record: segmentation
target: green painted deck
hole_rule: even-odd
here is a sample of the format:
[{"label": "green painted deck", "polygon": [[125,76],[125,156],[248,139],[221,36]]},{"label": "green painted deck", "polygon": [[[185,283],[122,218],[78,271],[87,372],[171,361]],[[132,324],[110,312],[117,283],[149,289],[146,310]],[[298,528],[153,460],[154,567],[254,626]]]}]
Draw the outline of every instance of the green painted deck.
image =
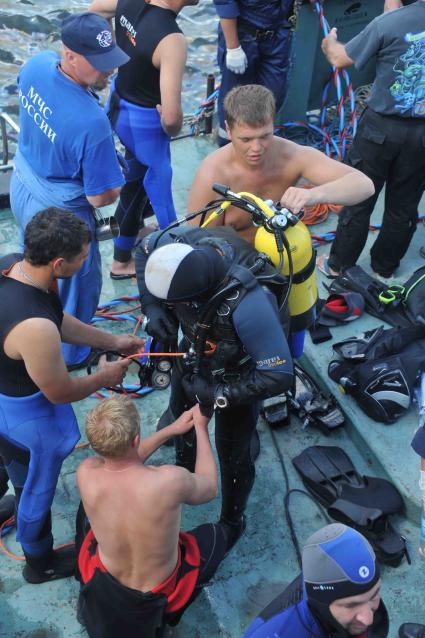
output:
[{"label": "green painted deck", "polygon": [[[261,454],[256,464],[256,481],[247,511],[248,524],[246,533],[218,570],[213,582],[186,613],[178,627],[168,632],[167,636],[190,638],[210,637],[240,638],[252,619],[299,571],[285,518],[283,504],[285,489],[283,475],[268,427],[260,421]],[[340,394],[336,386],[327,376],[327,364],[331,357],[331,341],[315,347],[307,340],[304,364],[312,368],[323,384],[337,396],[347,416],[347,424],[329,439],[313,429],[303,429],[300,422],[293,416],[290,426],[277,432],[276,437],[288,471],[291,487],[302,487],[290,460],[307,446],[315,444],[339,445],[347,451],[360,473],[381,475],[392,479],[403,493],[409,518],[394,520],[395,525],[408,540],[412,561],[411,567],[404,561],[399,568],[383,567],[383,595],[391,617],[390,638],[396,638],[399,624],[405,621],[425,622],[425,611],[423,600],[425,563],[418,554],[419,491],[417,485],[419,460],[409,446],[417,421],[415,407],[394,425],[387,426],[370,421],[356,407],[353,400]],[[73,638],[87,635],[74,618],[78,588],[77,581],[69,579],[36,586],[25,583],[21,575],[21,564],[0,553],[0,638]],[[54,532],[56,545],[73,539],[78,496],[75,484],[75,468],[90,451],[80,450],[73,453],[64,463],[54,503]],[[210,140],[198,138],[172,144],[176,209],[185,213],[188,189],[200,160],[215,147]],[[313,503],[304,496],[294,495],[290,508],[301,544],[315,530],[326,523]],[[152,392],[136,402],[142,418],[142,435],[152,432],[165,405],[168,392]],[[104,269],[102,301],[137,292],[135,283],[112,281],[108,276],[113,244],[104,241],[101,247]],[[218,497],[213,503],[195,508],[186,506],[183,517],[184,530],[218,517],[220,501]],[[0,213],[0,255],[17,249],[17,231],[9,210]],[[424,229],[420,226],[400,270],[399,280],[407,279],[408,274],[423,263],[417,250],[424,241]],[[335,341],[377,325],[379,321],[365,315],[356,323],[332,329]],[[84,441],[84,415],[96,403],[95,398],[74,404]],[[154,463],[173,462],[173,451],[166,447],[155,454]],[[11,533],[4,541],[9,548],[20,553]],[[336,227],[336,219],[333,215],[318,231]],[[103,324],[102,329],[123,330],[125,324]],[[366,249],[360,265],[368,269],[368,254]],[[383,205],[380,198],[377,208],[377,220]],[[420,211],[425,212],[425,202]]]}]

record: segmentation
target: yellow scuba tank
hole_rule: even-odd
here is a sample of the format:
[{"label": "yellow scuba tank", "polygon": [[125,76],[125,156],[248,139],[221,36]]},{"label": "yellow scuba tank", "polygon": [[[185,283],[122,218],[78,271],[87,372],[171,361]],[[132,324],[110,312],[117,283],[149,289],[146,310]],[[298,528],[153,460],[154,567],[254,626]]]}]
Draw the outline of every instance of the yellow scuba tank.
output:
[{"label": "yellow scuba tank", "polygon": [[[299,220],[294,224],[288,223],[283,231],[290,248],[293,266],[293,279],[288,301],[288,308],[291,320],[291,331],[295,332],[302,331],[313,324],[315,316],[315,308],[318,296],[315,268],[315,253],[312,246],[311,236],[306,226]],[[279,266],[280,258],[274,234],[264,226],[260,226],[256,232],[254,246],[257,251],[267,254],[275,266]],[[253,200],[268,219],[284,211],[278,211],[269,205],[269,203],[250,193],[242,192],[237,195]],[[233,203],[225,200],[220,206],[218,210],[210,215],[203,227],[207,226],[210,221],[215,218],[223,211]],[[289,276],[289,266],[286,248],[284,248],[282,272],[285,276]]]},{"label": "yellow scuba tank", "polygon": [[[312,247],[311,236],[306,226],[300,221],[294,226],[288,226],[284,232],[290,247],[293,264],[293,274],[292,285],[288,301],[288,307],[291,320],[291,331],[296,332],[301,331],[309,327],[313,324],[315,316],[315,308],[318,296],[315,268],[315,254]],[[254,244],[257,251],[266,253],[271,259],[275,266],[279,266],[279,256],[274,235],[262,227],[257,230]],[[289,275],[289,267],[285,248],[283,268],[281,272],[285,275]]]}]

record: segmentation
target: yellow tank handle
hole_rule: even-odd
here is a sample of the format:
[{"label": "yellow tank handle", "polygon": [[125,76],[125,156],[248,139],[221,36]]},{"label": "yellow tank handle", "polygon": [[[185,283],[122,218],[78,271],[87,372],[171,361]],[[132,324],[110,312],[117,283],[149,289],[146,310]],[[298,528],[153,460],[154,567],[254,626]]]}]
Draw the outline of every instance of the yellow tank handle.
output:
[{"label": "yellow tank handle", "polygon": [[217,210],[212,212],[208,218],[201,226],[201,228],[205,228],[215,219],[222,213],[231,205],[231,201],[226,201],[221,204]]},{"label": "yellow tank handle", "polygon": [[[255,202],[259,207],[263,211],[267,217],[272,217],[274,213],[266,203],[260,198],[248,192],[239,192],[238,195],[248,198]],[[225,201],[220,205],[218,209],[211,214],[208,218],[201,226],[201,228],[205,228],[215,219],[230,206],[232,205],[232,201]]]}]

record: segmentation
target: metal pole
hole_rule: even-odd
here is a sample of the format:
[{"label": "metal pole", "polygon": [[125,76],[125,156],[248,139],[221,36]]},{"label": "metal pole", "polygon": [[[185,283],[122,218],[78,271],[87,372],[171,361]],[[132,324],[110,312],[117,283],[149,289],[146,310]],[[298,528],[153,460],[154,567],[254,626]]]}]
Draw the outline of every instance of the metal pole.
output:
[{"label": "metal pole", "polygon": [[[204,132],[206,134],[212,134],[214,106],[208,108],[207,112],[209,113],[205,119],[205,123]],[[208,74],[207,81],[207,92],[206,96],[207,98],[214,92],[215,86],[215,78],[214,74]]]}]

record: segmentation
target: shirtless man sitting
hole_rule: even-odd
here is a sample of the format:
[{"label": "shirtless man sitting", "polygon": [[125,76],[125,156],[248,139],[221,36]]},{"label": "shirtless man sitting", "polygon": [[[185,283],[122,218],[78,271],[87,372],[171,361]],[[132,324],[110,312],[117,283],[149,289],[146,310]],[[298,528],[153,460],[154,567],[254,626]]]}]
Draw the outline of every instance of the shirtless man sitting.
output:
[{"label": "shirtless man sitting", "polygon": [[[197,172],[190,192],[188,207],[190,212],[198,210],[218,196],[211,188],[215,181],[229,186],[233,192],[248,191],[262,198],[277,201],[296,214],[304,207],[322,203],[349,205],[363,201],[373,194],[374,188],[372,181],[358,170],[331,159],[316,149],[300,145],[274,135],[275,101],[272,92],[260,85],[237,86],[229,92],[224,101],[226,117],[226,131],[232,143],[215,151],[203,160]],[[230,206],[225,212],[213,221],[210,225],[229,225],[235,228],[245,240],[253,242],[257,228],[253,226],[251,214]],[[295,186],[302,177],[313,184],[314,188],[306,189]],[[200,216],[190,222],[197,226],[200,222]]]},{"label": "shirtless man sitting", "polygon": [[[77,546],[81,545],[78,564],[81,584],[79,615],[91,638],[111,638],[120,635],[130,638],[154,634],[155,629],[165,624],[177,624],[184,611],[200,593],[202,587],[214,574],[226,552],[226,539],[221,524],[204,524],[189,532],[180,532],[182,504],[196,505],[210,501],[217,496],[217,473],[208,433],[208,419],[202,416],[197,406],[183,413],[175,422],[145,439],[140,439],[140,418],[134,403],[128,397],[113,397],[99,404],[87,417],[86,432],[92,447],[100,456],[86,459],[77,469],[77,481],[85,511],[90,522],[90,528],[81,507],[77,523]],[[143,464],[168,438],[187,433],[193,426],[196,432],[197,450],[195,473],[172,465],[154,466]]]}]

